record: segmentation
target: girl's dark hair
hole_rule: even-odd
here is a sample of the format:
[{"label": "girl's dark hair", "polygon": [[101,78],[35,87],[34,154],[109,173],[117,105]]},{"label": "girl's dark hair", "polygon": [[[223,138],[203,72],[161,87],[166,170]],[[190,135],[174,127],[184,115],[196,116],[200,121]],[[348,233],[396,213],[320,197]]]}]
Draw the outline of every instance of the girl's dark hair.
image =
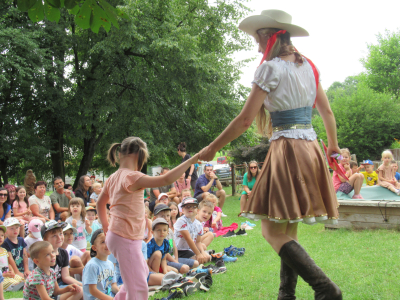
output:
[{"label": "girl's dark hair", "polygon": [[86,177],[90,178],[90,176],[86,175],[84,175],[79,178],[78,185],[75,191],[80,190],[85,197],[86,199],[86,193],[85,193],[87,190],[84,183]]},{"label": "girl's dark hair", "polygon": [[117,154],[118,147],[120,155],[138,154],[138,159],[137,166],[140,171],[143,166],[147,161],[149,154],[147,148],[147,144],[138,137],[128,137],[121,142],[123,143],[115,143],[111,145],[108,151],[107,159],[111,165],[115,167],[118,161]]},{"label": "girl's dark hair", "polygon": [[6,188],[2,187],[0,187],[0,191],[1,191],[5,190],[7,193],[7,198],[5,202],[4,202],[2,206],[3,206],[3,211],[6,212],[7,205],[10,205],[8,204],[9,198],[9,192]]},{"label": "girl's dark hair", "polygon": [[[17,201],[18,203],[18,208],[20,208],[19,200],[20,200],[18,196],[18,194],[19,190],[24,189],[26,188],[23,186],[19,186],[18,188],[17,186],[16,192],[17,194],[15,199],[14,202]],[[26,202],[27,207],[29,207],[28,197],[27,193],[26,195],[23,200],[24,200],[25,204]]]},{"label": "girl's dark hair", "polygon": [[168,207],[172,207],[170,206],[175,205],[177,208],[178,212],[176,218],[177,219],[181,216],[179,211],[179,207],[178,204],[173,201],[172,201],[168,203]]},{"label": "girl's dark hair", "polygon": [[44,181],[37,181],[34,186],[35,191],[37,187],[43,185],[47,188],[47,183]]},{"label": "girl's dark hair", "polygon": [[181,142],[178,146],[178,151],[182,152],[186,152],[186,144],[185,142]]},{"label": "girl's dark hair", "polygon": [[255,176],[257,179],[258,173],[259,175],[260,170],[258,166],[258,163],[255,161],[250,161],[248,165],[247,176],[247,177],[249,183],[251,181],[253,176],[252,175],[250,169],[250,165],[252,164],[256,164],[257,168],[257,172]]}]

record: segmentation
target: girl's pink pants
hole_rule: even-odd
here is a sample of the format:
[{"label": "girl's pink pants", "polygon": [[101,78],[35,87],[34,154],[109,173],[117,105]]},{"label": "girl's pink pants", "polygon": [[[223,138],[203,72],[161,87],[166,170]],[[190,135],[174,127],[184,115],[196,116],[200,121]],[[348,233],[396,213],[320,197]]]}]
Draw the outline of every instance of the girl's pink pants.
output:
[{"label": "girl's pink pants", "polygon": [[124,238],[116,234],[109,230],[106,236],[106,242],[107,246],[119,263],[120,270],[123,280],[123,284],[114,299],[119,300],[125,299],[128,300],[148,300],[148,287],[147,280],[149,272],[147,264],[141,250],[142,244],[142,240],[132,240]]}]

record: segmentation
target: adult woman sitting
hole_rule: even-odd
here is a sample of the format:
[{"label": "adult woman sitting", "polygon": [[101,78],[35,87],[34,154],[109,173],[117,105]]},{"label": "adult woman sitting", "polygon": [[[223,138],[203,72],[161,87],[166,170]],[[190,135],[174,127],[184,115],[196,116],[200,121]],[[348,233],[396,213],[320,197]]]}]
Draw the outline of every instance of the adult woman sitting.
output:
[{"label": "adult woman sitting", "polygon": [[47,221],[54,220],[55,216],[55,213],[52,206],[50,197],[45,195],[47,186],[46,182],[42,181],[35,182],[34,188],[35,194],[28,199],[29,203],[29,207],[32,212],[33,216],[40,217],[38,218],[43,218]]},{"label": "adult woman sitting", "polygon": [[251,161],[249,164],[248,171],[244,174],[243,181],[243,187],[244,191],[242,193],[240,200],[240,213],[242,213],[246,204],[247,200],[251,193],[253,187],[256,181],[256,178],[260,171],[260,170],[256,161]]},{"label": "adult woman sitting", "polygon": [[87,206],[90,201],[90,197],[92,182],[89,176],[87,175],[82,175],[79,180],[77,189],[75,191],[75,197],[79,197],[80,198],[84,201],[85,207]]},{"label": "adult woman sitting", "polygon": [[4,222],[4,220],[11,217],[11,206],[7,203],[9,199],[9,194],[7,189],[5,188],[0,188],[0,216],[1,216],[0,220],[0,224],[1,226]]},{"label": "adult woman sitting", "polygon": [[11,208],[11,217],[13,217],[14,216],[13,211],[13,203],[16,197],[16,187],[14,185],[10,184],[6,184],[4,187],[8,192],[8,197],[7,204],[9,204]]}]

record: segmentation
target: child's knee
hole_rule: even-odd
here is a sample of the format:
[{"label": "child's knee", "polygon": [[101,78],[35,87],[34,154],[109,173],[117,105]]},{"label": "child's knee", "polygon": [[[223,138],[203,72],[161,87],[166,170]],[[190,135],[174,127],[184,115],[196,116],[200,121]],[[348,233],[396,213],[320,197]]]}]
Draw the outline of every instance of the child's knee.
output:
[{"label": "child's knee", "polygon": [[150,259],[152,260],[156,259],[160,259],[162,258],[162,254],[160,250],[155,251],[151,256]]},{"label": "child's knee", "polygon": [[182,266],[179,271],[181,274],[184,274],[190,271],[190,267],[187,265],[182,265]]},{"label": "child's knee", "polygon": [[84,266],[83,265],[83,264],[81,260],[78,256],[72,256],[70,259],[69,263],[70,267],[75,268]]},{"label": "child's knee", "polygon": [[199,262],[196,260],[195,261],[194,259],[193,268],[197,268],[199,266]]}]

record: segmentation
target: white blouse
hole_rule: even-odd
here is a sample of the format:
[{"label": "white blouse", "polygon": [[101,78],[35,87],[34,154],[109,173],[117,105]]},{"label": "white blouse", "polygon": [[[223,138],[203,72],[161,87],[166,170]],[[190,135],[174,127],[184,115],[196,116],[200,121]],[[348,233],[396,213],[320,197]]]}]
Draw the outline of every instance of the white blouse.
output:
[{"label": "white blouse", "polygon": [[[252,84],[256,84],[262,89],[268,93],[267,97],[264,101],[264,105],[267,110],[271,112],[289,110],[302,107],[313,106],[316,96],[316,86],[315,77],[312,68],[305,58],[304,63],[300,66],[296,63],[285,61],[279,58],[275,58],[270,61],[265,61],[256,70]],[[297,129],[274,132],[270,141],[275,140],[282,136],[288,138],[314,140],[318,137],[312,127],[311,129]]]}]

